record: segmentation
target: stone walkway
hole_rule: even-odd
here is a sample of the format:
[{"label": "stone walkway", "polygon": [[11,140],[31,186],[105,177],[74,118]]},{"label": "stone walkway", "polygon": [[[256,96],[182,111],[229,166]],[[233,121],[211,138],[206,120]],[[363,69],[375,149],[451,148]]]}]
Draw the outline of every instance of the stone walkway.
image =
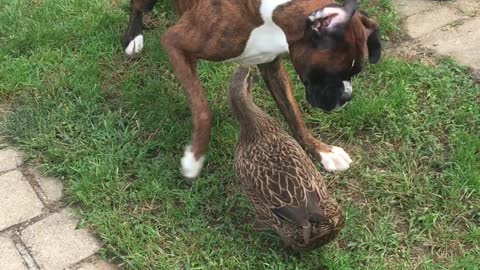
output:
[{"label": "stone walkway", "polygon": [[42,269],[47,270],[65,269],[80,270],[106,270],[115,269],[114,266],[103,261],[96,255],[100,248],[100,243],[85,229],[77,229],[78,220],[74,216],[72,207],[64,207],[61,201],[63,194],[63,184],[57,179],[43,176],[39,171],[23,164],[22,154],[14,149],[0,145],[0,270]]},{"label": "stone walkway", "polygon": [[435,51],[442,55],[454,58],[459,63],[471,67],[476,74],[480,69],[480,0],[455,0],[449,1],[427,0],[392,0],[403,21],[408,35],[424,47]]}]

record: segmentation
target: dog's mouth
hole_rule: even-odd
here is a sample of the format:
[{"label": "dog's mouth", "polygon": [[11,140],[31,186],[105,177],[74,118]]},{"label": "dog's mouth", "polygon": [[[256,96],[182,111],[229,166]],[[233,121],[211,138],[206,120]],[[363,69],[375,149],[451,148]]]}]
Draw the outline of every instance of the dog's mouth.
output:
[{"label": "dog's mouth", "polygon": [[307,101],[313,108],[320,109],[325,112],[328,113],[332,112],[334,110],[335,106],[332,106],[322,102],[313,96],[313,94],[309,93],[308,89],[306,92],[306,99]]},{"label": "dog's mouth", "polygon": [[309,104],[314,108],[322,109],[321,110],[326,113],[330,113],[342,109],[347,106],[351,98],[351,93],[348,93],[342,90],[344,89],[332,91],[329,89],[312,89],[306,86],[306,99]]}]

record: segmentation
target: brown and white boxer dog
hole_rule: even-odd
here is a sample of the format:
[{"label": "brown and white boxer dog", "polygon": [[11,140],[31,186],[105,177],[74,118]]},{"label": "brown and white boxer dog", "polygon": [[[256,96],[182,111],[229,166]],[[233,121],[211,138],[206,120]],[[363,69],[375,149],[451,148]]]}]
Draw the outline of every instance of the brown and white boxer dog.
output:
[{"label": "brown and white boxer dog", "polygon": [[[179,17],[178,21],[163,34],[161,41],[172,65],[174,72],[188,99],[192,114],[193,128],[192,143],[186,149],[181,162],[183,176],[190,178],[198,177],[204,162],[211,128],[211,115],[204,92],[196,72],[196,62],[201,59],[211,61],[227,61],[250,65],[258,65],[260,72],[280,110],[287,121],[294,137],[308,153],[322,164],[327,171],[342,171],[348,169],[352,161],[349,156],[342,148],[328,145],[314,138],[305,125],[297,105],[293,97],[290,82],[279,56],[288,53],[295,69],[306,89],[306,99],[313,107],[317,107],[329,112],[342,107],[351,99],[352,93],[351,78],[361,71],[364,60],[368,55],[370,63],[376,63],[382,54],[377,23],[361,13],[356,12],[357,0],[346,0],[342,6],[326,0],[174,0],[173,5]],[[140,53],[143,47],[142,22],[142,13],[151,10],[157,0],[131,0],[131,11],[128,29],[123,40],[125,53],[130,56]]]}]

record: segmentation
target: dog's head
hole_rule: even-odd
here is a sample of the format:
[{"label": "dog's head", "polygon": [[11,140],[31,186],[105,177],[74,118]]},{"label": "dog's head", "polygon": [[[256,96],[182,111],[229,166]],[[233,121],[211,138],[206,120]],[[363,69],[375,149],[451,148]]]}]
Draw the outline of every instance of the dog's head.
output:
[{"label": "dog's head", "polygon": [[344,106],[352,98],[352,91],[351,78],[362,70],[364,59],[368,56],[370,63],[376,63],[380,59],[381,53],[380,35],[377,23],[369,18],[365,13],[356,12],[357,0],[345,0],[344,5],[332,4],[314,12],[306,20],[306,26],[303,38],[296,42],[290,44],[290,56],[295,69],[305,87],[307,101],[314,107],[318,107],[328,112]]}]

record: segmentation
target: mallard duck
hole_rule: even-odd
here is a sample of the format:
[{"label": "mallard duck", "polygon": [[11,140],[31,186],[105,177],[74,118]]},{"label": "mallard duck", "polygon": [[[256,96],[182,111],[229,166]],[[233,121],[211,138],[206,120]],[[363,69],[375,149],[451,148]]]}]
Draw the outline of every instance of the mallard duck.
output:
[{"label": "mallard duck", "polygon": [[232,113],[240,125],[240,131],[235,150],[234,167],[236,175],[245,193],[251,202],[255,215],[255,228],[259,230],[271,228],[276,232],[287,246],[298,251],[318,248],[330,242],[337,236],[344,225],[344,215],[342,210],[334,199],[328,195],[323,179],[314,164],[297,142],[276,124],[274,120],[251,101],[251,89],[252,85],[251,70],[245,67],[240,67],[234,73],[231,80],[229,90],[229,102]]}]

